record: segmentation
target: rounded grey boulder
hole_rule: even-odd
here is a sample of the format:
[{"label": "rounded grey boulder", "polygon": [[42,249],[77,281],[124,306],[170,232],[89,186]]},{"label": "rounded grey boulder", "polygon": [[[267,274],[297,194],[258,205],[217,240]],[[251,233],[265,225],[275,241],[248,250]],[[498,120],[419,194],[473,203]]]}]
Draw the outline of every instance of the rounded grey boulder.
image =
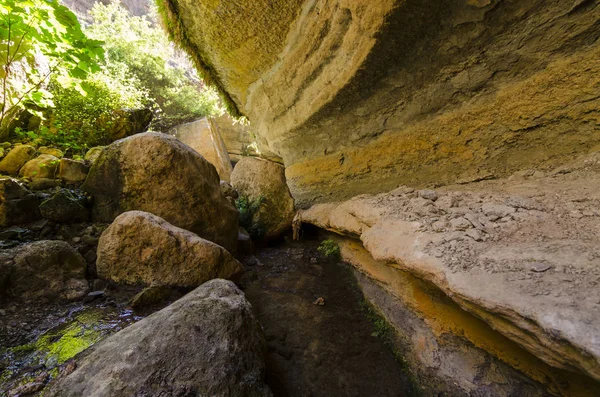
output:
[{"label": "rounded grey boulder", "polygon": [[230,279],[240,275],[244,267],[223,247],[204,239],[189,231],[173,226],[160,217],[141,211],[130,211],[118,216],[115,220],[103,233],[99,240],[96,265],[99,277],[119,283],[149,285],[156,283],[172,286],[195,287],[211,279],[218,278]]},{"label": "rounded grey boulder", "polygon": [[206,239],[222,246],[231,252],[235,252],[238,228],[238,212],[221,193],[218,174],[213,165],[192,149],[173,137],[162,133],[142,133],[115,142],[105,148],[93,165],[82,188],[93,196],[92,216],[94,221],[111,222],[121,213],[134,210],[146,211],[156,215],[176,226],[193,232]]},{"label": "rounded grey boulder", "polygon": [[94,346],[77,359],[77,370],[50,386],[48,396],[53,397],[81,397],[180,396],[264,397],[273,395],[264,381],[266,345],[261,326],[253,315],[251,306],[242,292],[232,282],[216,279],[206,283],[166,308],[126,328]]}]

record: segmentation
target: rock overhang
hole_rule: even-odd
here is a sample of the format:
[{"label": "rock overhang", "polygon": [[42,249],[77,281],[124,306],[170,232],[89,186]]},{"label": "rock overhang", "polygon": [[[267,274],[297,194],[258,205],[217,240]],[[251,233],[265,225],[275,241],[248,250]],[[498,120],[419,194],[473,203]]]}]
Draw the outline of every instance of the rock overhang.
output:
[{"label": "rock overhang", "polygon": [[597,24],[600,14],[595,6],[577,0],[566,9],[563,2],[518,1],[413,1],[409,0],[254,2],[231,3],[188,0],[162,0],[163,7],[177,11],[165,14],[175,36],[204,66],[205,72],[238,109],[250,119],[254,129],[284,161],[291,190],[300,205],[351,197],[357,193],[385,191],[403,182],[414,185],[445,184],[467,179],[507,175],[522,168],[556,166],[574,153],[584,153],[600,143],[597,125],[597,60]]}]

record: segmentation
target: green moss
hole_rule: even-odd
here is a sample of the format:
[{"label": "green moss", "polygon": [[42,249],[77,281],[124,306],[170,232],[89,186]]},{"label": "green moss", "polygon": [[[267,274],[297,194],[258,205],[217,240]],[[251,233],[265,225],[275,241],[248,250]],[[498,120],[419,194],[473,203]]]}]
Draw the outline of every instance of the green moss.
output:
[{"label": "green moss", "polygon": [[95,343],[102,337],[102,331],[95,326],[101,318],[101,312],[95,311],[77,316],[76,320],[55,332],[48,333],[39,338],[37,342],[31,344],[31,348],[46,357],[46,367],[55,366],[49,363],[61,365]]},{"label": "green moss", "polygon": [[205,58],[201,50],[189,39],[180,15],[179,8],[176,0],[157,0],[158,12],[162,19],[165,28],[171,40],[175,43],[190,56],[204,82],[215,89],[219,94],[227,110],[232,117],[239,118],[244,116],[240,111],[238,107],[224,87],[216,71]]}]

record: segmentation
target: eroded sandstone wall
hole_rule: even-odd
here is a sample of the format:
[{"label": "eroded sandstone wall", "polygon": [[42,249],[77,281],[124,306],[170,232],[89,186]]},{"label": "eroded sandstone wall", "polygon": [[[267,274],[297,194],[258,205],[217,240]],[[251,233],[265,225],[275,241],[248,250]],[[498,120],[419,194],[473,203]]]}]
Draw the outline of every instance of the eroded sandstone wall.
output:
[{"label": "eroded sandstone wall", "polygon": [[160,0],[172,34],[189,50],[208,78],[227,96],[233,106],[250,119],[254,129],[285,162],[290,187],[299,205],[350,197],[359,193],[389,190],[399,184],[426,185],[504,176],[521,169],[553,167],[576,155],[599,148],[600,65],[599,60],[600,9],[596,0],[350,0],[238,1]]}]

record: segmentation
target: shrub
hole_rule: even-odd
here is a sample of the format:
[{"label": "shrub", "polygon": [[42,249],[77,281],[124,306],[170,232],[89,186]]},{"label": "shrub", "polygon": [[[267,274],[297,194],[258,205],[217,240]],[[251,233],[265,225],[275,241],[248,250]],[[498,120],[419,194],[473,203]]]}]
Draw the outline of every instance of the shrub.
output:
[{"label": "shrub", "polygon": [[325,239],[327,240],[322,241],[318,248],[317,249],[321,254],[329,258],[334,259],[338,259],[340,256],[340,249],[338,244],[334,241],[330,239]]},{"label": "shrub", "polygon": [[263,226],[257,222],[254,221],[254,217],[260,208],[264,201],[264,197],[260,196],[257,200],[251,200],[247,197],[249,196],[241,195],[235,201],[235,205],[239,212],[239,225],[246,229],[253,240],[260,240],[264,235],[265,231]]},{"label": "shrub", "polygon": [[[147,90],[140,86],[134,77],[113,78],[109,73],[104,70],[89,77],[82,85],[85,91],[85,95],[71,88],[65,88],[52,82],[50,88],[54,96],[55,110],[54,108],[45,124],[55,136],[55,144],[66,149],[72,148],[76,151],[83,151],[91,147],[110,143],[108,135],[118,117],[114,112],[117,109],[131,108],[133,109],[145,107],[148,102],[148,95]],[[62,142],[72,142],[64,148]],[[53,140],[47,133],[45,138]]]}]

